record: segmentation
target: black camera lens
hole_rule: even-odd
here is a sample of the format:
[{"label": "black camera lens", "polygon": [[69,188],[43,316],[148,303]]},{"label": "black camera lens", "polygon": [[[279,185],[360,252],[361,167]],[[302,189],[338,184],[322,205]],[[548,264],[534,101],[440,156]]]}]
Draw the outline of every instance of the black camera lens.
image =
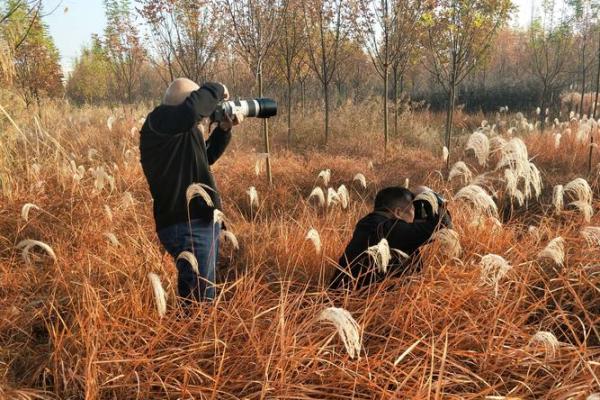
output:
[{"label": "black camera lens", "polygon": [[256,116],[259,118],[267,118],[272,117],[277,115],[277,103],[275,100],[268,98],[259,98],[255,100],[258,102],[259,108],[258,112]]}]

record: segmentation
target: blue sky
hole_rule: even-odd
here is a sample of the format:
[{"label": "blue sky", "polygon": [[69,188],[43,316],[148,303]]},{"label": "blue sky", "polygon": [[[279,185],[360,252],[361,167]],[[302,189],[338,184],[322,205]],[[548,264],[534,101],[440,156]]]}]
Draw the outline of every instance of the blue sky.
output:
[{"label": "blue sky", "polygon": [[[105,18],[102,0],[46,0],[44,9],[48,12],[59,6],[52,14],[46,17],[46,22],[50,28],[50,32],[61,54],[63,68],[66,72],[71,70],[72,63],[83,45],[90,42],[91,33],[101,33],[105,25]],[[519,25],[526,25],[531,17],[532,4],[538,5],[542,0],[513,0],[519,8],[519,13],[517,19]]]}]

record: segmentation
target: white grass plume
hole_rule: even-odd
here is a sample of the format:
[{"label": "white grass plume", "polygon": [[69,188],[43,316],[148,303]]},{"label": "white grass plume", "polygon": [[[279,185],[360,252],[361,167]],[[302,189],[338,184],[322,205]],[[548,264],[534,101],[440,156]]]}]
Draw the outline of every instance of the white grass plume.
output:
[{"label": "white grass plume", "polygon": [[481,266],[481,281],[487,285],[494,286],[495,290],[495,295],[497,296],[500,281],[512,267],[509,264],[503,257],[495,254],[489,254],[482,257],[480,264]]},{"label": "white grass plume", "polygon": [[452,167],[449,173],[448,180],[450,181],[457,177],[463,177],[464,182],[467,183],[471,181],[473,176],[472,173],[466,164],[462,161],[457,161]]},{"label": "white grass plume", "polygon": [[451,229],[447,228],[441,228],[434,233],[431,238],[433,242],[439,243],[441,252],[450,258],[458,258],[462,252],[462,248],[460,242],[459,234],[455,231]]},{"label": "white grass plume", "polygon": [[152,286],[155,302],[159,316],[161,318],[166,315],[167,307],[167,295],[163,288],[159,276],[156,274],[151,272],[147,275]]},{"label": "white grass plume", "polygon": [[318,203],[321,207],[325,205],[325,196],[323,190],[319,187],[315,187],[311,192],[308,198],[309,202],[311,198],[315,197],[318,199]]},{"label": "white grass plume", "polygon": [[246,193],[248,194],[249,198],[250,206],[253,207],[257,207],[259,206],[259,202],[258,193],[255,187],[251,186],[247,191]]},{"label": "white grass plume", "polygon": [[193,253],[189,251],[183,251],[177,256],[176,261],[183,260],[187,261],[190,265],[195,274],[200,274],[199,269],[199,267],[197,259]]},{"label": "white grass plume", "polygon": [[477,131],[470,135],[466,144],[465,150],[472,150],[480,165],[485,167],[490,151],[490,143],[488,138],[483,132]]},{"label": "white grass plume", "polygon": [[309,240],[313,243],[315,250],[318,255],[319,253],[320,255],[322,246],[320,236],[317,230],[313,228],[311,228],[307,233],[305,237],[305,240]]},{"label": "white grass plume", "polygon": [[589,223],[590,222],[593,215],[593,210],[592,206],[588,203],[583,201],[578,200],[573,202],[569,203],[570,206],[573,206],[579,210],[583,215],[585,221]]},{"label": "white grass plume", "polygon": [[557,237],[550,241],[544,249],[538,253],[537,258],[540,259],[549,259],[553,261],[557,265],[563,265],[564,261],[564,239],[561,237]]},{"label": "white grass plume", "polygon": [[191,200],[196,197],[201,197],[209,207],[214,207],[214,204],[207,190],[213,190],[210,186],[200,183],[193,183],[189,185],[186,191],[186,199],[188,206]]},{"label": "white grass plume", "polygon": [[508,168],[504,172],[504,176],[506,184],[506,188],[508,196],[512,199],[516,200],[519,206],[523,205],[525,201],[525,196],[521,190],[518,187],[519,178],[512,169]]},{"label": "white grass plume", "polygon": [[104,235],[112,245],[116,247],[120,246],[120,243],[115,234],[111,232],[105,232]]},{"label": "white grass plume", "polygon": [[219,210],[215,208],[213,211],[213,224],[216,225],[222,225],[222,222],[223,224],[225,218],[224,213]]},{"label": "white grass plume", "polygon": [[106,122],[107,128],[108,126],[109,131],[112,131],[114,122],[115,122],[115,118],[112,114],[111,116],[109,116]]},{"label": "white grass plume", "polygon": [[358,173],[354,176],[353,181],[358,181],[363,188],[367,188],[367,184],[365,176],[362,173]]},{"label": "white grass plume", "polygon": [[572,193],[575,199],[592,205],[593,194],[592,190],[586,180],[582,178],[576,178],[564,186],[564,193]]},{"label": "white grass plume", "polygon": [[337,190],[337,194],[338,196],[343,209],[347,208],[349,204],[349,193],[345,185],[343,184],[339,186]]},{"label": "white grass plume", "polygon": [[52,259],[56,263],[57,259],[56,255],[51,247],[47,244],[43,242],[29,239],[26,239],[19,242],[16,246],[17,249],[22,249],[22,258],[28,263],[32,263],[29,254],[30,250],[34,247],[38,247],[45,251]]},{"label": "white grass plume", "polygon": [[564,189],[562,185],[556,185],[553,189],[553,205],[556,211],[559,212],[563,210],[564,206]]},{"label": "white grass plume", "polygon": [[331,177],[331,170],[329,169],[324,169],[326,170],[321,170],[318,175],[317,179],[321,178],[323,180],[323,184],[326,186],[328,185]]},{"label": "white grass plume", "polygon": [[552,332],[546,331],[537,331],[530,339],[528,345],[530,347],[538,346],[542,346],[547,357],[552,359],[556,357],[556,353],[560,346],[560,343],[556,337]]},{"label": "white grass plume", "polygon": [[335,326],[336,330],[342,341],[350,358],[360,357],[360,353],[362,346],[361,341],[360,328],[357,322],[348,311],[342,308],[332,307],[328,307],[319,314],[318,320],[328,322]]},{"label": "white grass plume", "polygon": [[449,151],[447,147],[445,146],[443,146],[442,151],[442,158],[444,162],[447,162],[449,155]]},{"label": "white grass plume", "polygon": [[330,207],[339,203],[340,203],[341,200],[337,192],[337,191],[330,187],[327,191],[327,206]]},{"label": "white grass plume", "polygon": [[600,227],[593,226],[590,226],[586,227],[581,230],[581,234],[589,245],[592,246],[599,246],[600,248]]},{"label": "white grass plume", "polygon": [[129,191],[125,191],[127,192],[124,192],[121,198],[121,202],[120,206],[126,209],[135,205],[135,201],[132,195]]},{"label": "white grass plume", "polygon": [[496,168],[496,169],[500,169],[504,167],[508,167],[520,171],[529,163],[527,147],[523,141],[519,138],[513,138],[504,144],[500,150],[500,159]]},{"label": "white grass plume", "polygon": [[414,200],[421,200],[425,201],[431,205],[432,211],[434,215],[437,215],[439,210],[437,209],[439,208],[437,196],[431,191],[427,190],[415,196]]},{"label": "white grass plume", "polygon": [[226,239],[231,243],[234,248],[234,249],[239,250],[239,243],[237,238],[234,233],[228,230],[224,229],[222,231],[221,229],[221,234],[222,238]]},{"label": "white grass plume", "polygon": [[267,153],[261,153],[257,155],[257,158],[255,163],[254,170],[256,176],[260,176],[260,175],[264,168],[268,155]]},{"label": "white grass plume", "polygon": [[498,151],[504,147],[506,145],[507,141],[501,136],[495,136],[490,139],[489,144],[490,142],[490,151],[494,153]]},{"label": "white grass plume", "polygon": [[586,399],[587,400],[600,400],[600,392],[596,393],[593,393],[589,395]]},{"label": "white grass plume", "polygon": [[371,246],[367,248],[367,253],[374,261],[375,265],[377,269],[380,273],[386,273],[389,264],[391,259],[391,251],[387,239],[383,238],[377,245]]},{"label": "white grass plume", "polygon": [[409,188],[410,180],[409,178],[405,178],[404,187],[404,188],[408,189]]},{"label": "white grass plume", "polygon": [[468,185],[459,190],[454,197],[455,200],[464,200],[470,202],[478,213],[496,217],[498,216],[498,209],[492,197],[482,188],[476,185]]},{"label": "white grass plume", "polygon": [[29,214],[31,209],[41,210],[40,209],[37,205],[36,205],[32,203],[28,203],[24,204],[21,210],[21,216],[24,221],[27,222],[29,218]]},{"label": "white grass plume", "polygon": [[555,149],[558,149],[560,146],[561,139],[562,135],[559,133],[555,133],[554,136],[554,145]]}]

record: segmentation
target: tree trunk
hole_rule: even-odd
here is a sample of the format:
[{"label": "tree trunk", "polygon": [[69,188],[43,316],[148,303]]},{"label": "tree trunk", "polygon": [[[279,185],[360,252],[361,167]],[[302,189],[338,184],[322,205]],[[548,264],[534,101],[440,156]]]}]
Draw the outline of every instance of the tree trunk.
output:
[{"label": "tree trunk", "polygon": [[600,29],[598,29],[598,48],[597,52],[598,60],[598,67],[596,73],[595,91],[595,95],[593,111],[593,116],[594,120],[596,118],[597,106],[600,89]]},{"label": "tree trunk", "polygon": [[[272,185],[272,179],[271,164],[270,155],[269,132],[268,119],[264,118],[263,121],[263,130],[264,148],[266,155],[266,166],[267,178],[269,185]],[[263,89],[262,70],[262,66],[259,62],[257,77],[258,77],[258,83],[259,97],[263,97]]]},{"label": "tree trunk", "polygon": [[393,73],[394,83],[393,95],[394,115],[394,137],[398,137],[398,131],[397,133],[398,127],[398,65],[394,64],[392,69]]},{"label": "tree trunk", "polygon": [[545,84],[544,82],[544,86],[542,94],[540,113],[540,132],[544,134],[545,126],[545,115],[544,117],[545,112],[547,93],[548,91],[546,82]]},{"label": "tree trunk", "polygon": [[[452,135],[453,115],[454,108],[455,102],[455,86],[454,79],[452,79],[449,90],[448,104],[447,109],[446,118],[445,141],[446,148],[448,149],[448,155],[450,152],[450,140]],[[449,165],[450,157],[449,154],[446,163],[446,175],[448,175],[449,169]]]},{"label": "tree trunk", "polygon": [[288,146],[291,146],[292,142],[292,115],[291,117],[292,109],[292,86],[291,77],[289,78],[287,82],[287,114]]},{"label": "tree trunk", "polygon": [[389,139],[388,134],[388,79],[389,81],[388,73],[388,69],[389,69],[388,65],[384,65],[384,92],[383,94],[384,100],[383,104],[384,112],[384,160],[387,155],[387,148]]},{"label": "tree trunk", "polygon": [[583,116],[584,112],[583,108],[585,92],[586,78],[585,56],[586,46],[586,36],[584,33],[583,37],[582,54],[582,76],[581,97],[580,101],[579,110],[580,116]]},{"label": "tree trunk", "polygon": [[324,92],[325,112],[325,144],[327,144],[329,139],[329,105],[330,101],[329,96],[329,85],[328,83],[324,83],[323,88]]}]

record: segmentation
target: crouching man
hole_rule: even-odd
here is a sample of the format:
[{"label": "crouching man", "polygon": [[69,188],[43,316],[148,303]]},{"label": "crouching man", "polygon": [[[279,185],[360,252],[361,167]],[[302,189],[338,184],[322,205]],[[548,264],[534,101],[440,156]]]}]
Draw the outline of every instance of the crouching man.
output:
[{"label": "crouching man", "polygon": [[[410,190],[400,187],[388,187],[379,191],[376,196],[373,211],[364,217],[357,223],[352,237],[339,261],[340,269],[336,271],[330,285],[330,289],[346,288],[357,289],[382,279],[384,275],[377,272],[372,257],[367,253],[367,249],[371,246],[377,245],[383,238],[387,239],[391,252],[392,258],[388,266],[388,274],[399,275],[405,272],[411,266],[418,264],[418,249],[427,242],[438,227],[451,225],[450,217],[446,210],[443,200],[436,193],[430,192],[439,201],[438,212],[434,213],[430,204],[421,200],[415,201],[415,195]],[[399,250],[410,256],[408,260],[403,259],[394,249]],[[418,187],[417,194],[432,190],[425,187]],[[416,203],[420,219],[415,220],[415,203]]]},{"label": "crouching man", "polygon": [[[198,275],[190,262],[182,258],[176,261],[179,295],[185,299],[186,304],[193,300],[212,300],[215,295],[215,268],[218,251],[220,224],[213,224],[213,213],[215,208],[221,209],[220,198],[210,166],[223,154],[231,139],[231,127],[240,123],[243,117],[239,115],[220,123],[205,142],[201,121],[211,115],[221,101],[228,99],[229,95],[226,87],[222,84],[209,82],[199,86],[191,80],[181,78],[172,82],[165,93],[162,103],[148,115],[140,132],[140,145],[141,163],[153,200],[153,213],[159,240],[174,259],[185,250],[194,254],[198,265]],[[187,205],[186,190],[193,183],[201,183],[207,186],[213,205],[209,206],[201,197],[195,197]]]}]

